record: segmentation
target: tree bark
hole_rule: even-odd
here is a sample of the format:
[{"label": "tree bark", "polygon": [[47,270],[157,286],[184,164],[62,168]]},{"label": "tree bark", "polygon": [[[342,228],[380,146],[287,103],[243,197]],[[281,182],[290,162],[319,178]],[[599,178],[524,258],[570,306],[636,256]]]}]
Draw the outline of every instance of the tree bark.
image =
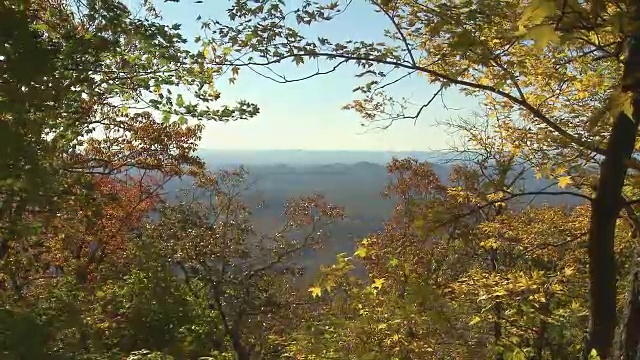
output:
[{"label": "tree bark", "polygon": [[640,268],[637,263],[632,274],[627,307],[625,316],[623,322],[622,331],[621,348],[622,354],[621,354],[615,358],[623,360],[635,360],[640,359]]},{"label": "tree bark", "polygon": [[621,206],[620,197],[627,171],[625,160],[630,159],[635,143],[638,124],[622,112],[617,118],[613,126],[604,160],[601,166],[601,171],[597,194],[592,204],[591,219],[588,246],[590,290],[590,323],[587,353],[595,348],[602,359],[607,359],[610,355],[616,328],[616,266],[614,250],[614,240],[617,217]]},{"label": "tree bark", "polygon": [[[619,337],[616,343],[616,352],[615,359],[626,360],[640,360],[640,262],[640,248],[636,246],[635,257],[631,272],[628,296],[628,300],[622,320],[618,335]],[[640,218],[631,205],[627,204],[624,207],[628,219],[632,229],[631,233],[630,240],[637,243],[640,238]]]},{"label": "tree bark", "polygon": [[[632,118],[623,112],[617,115],[612,128],[601,167],[597,193],[592,205],[588,247],[590,291],[590,323],[587,344],[585,351],[586,357],[594,348],[602,360],[611,358],[616,327],[616,262],[614,250],[614,240],[617,217],[622,207],[621,194],[627,172],[626,161],[631,157],[634,150],[640,116],[640,82],[638,78],[638,70],[640,70],[640,40],[637,29],[628,44],[622,80],[622,91],[631,94],[634,109]],[[631,13],[635,19],[640,19],[640,0],[629,1]]]}]

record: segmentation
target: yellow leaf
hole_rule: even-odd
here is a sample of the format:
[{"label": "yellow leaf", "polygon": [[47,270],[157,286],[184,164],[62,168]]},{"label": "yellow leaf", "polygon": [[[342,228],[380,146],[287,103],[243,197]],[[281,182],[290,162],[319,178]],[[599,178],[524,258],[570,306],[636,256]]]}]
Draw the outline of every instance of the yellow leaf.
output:
[{"label": "yellow leaf", "polygon": [[564,188],[568,185],[572,183],[572,180],[570,176],[563,176],[558,178],[558,184],[557,184],[559,188]]},{"label": "yellow leaf", "polygon": [[307,290],[311,293],[314,298],[321,296],[322,291],[320,287],[315,286],[310,288]]},{"label": "yellow leaf", "polygon": [[385,281],[385,278],[378,278],[380,279],[375,279],[372,285],[370,286],[373,288],[379,290],[382,286]]},{"label": "yellow leaf", "polygon": [[535,173],[535,178],[538,179],[542,179],[543,176],[541,172],[537,171]]},{"label": "yellow leaf", "polygon": [[556,4],[555,0],[531,0],[524,10],[521,18],[518,24],[529,24],[536,25],[538,24],[547,17],[553,15],[556,11]]},{"label": "yellow leaf", "polygon": [[496,239],[492,238],[481,242],[480,245],[482,247],[486,249],[496,249],[500,246],[499,245]]},{"label": "yellow leaf", "polygon": [[503,296],[507,294],[507,292],[503,289],[501,289],[491,295],[495,297],[499,296]]},{"label": "yellow leaf", "polygon": [[535,47],[541,50],[545,48],[550,42],[556,43],[560,40],[559,36],[551,25],[544,24],[540,24],[533,27],[528,30],[527,33],[530,38],[534,40]]},{"label": "yellow leaf", "polygon": [[610,108],[610,114],[612,118],[616,117],[622,112],[630,118],[632,118],[633,108],[632,102],[631,93],[627,92],[616,91],[612,93],[609,104]]},{"label": "yellow leaf", "polygon": [[561,165],[561,166],[558,167],[553,171],[555,175],[559,175],[563,174],[567,172],[567,168],[566,167]]},{"label": "yellow leaf", "polygon": [[361,246],[355,251],[354,256],[355,256],[363,258],[367,255],[367,250],[365,247]]},{"label": "yellow leaf", "polygon": [[548,178],[550,175],[550,169],[548,166],[544,166],[541,168],[536,170],[535,176],[537,179]]},{"label": "yellow leaf", "polygon": [[575,273],[575,269],[572,267],[569,266],[564,269],[565,276],[569,277]]},{"label": "yellow leaf", "polygon": [[487,195],[488,200],[491,201],[495,201],[500,199],[504,197],[504,193],[502,191],[498,191]]}]

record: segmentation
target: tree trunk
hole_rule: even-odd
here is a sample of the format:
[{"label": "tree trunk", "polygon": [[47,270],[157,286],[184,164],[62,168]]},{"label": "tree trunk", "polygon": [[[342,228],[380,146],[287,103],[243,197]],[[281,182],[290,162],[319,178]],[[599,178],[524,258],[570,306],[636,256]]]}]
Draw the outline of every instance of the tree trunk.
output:
[{"label": "tree trunk", "polygon": [[232,330],[231,341],[232,339],[232,345],[236,354],[237,360],[249,360],[250,358],[249,352],[242,342],[238,327],[234,326]]},{"label": "tree trunk", "polygon": [[[640,44],[637,30],[629,42],[622,81],[622,91],[632,93],[633,119],[623,112],[616,117],[609,137],[604,159],[601,165],[598,190],[592,205],[588,247],[590,291],[590,323],[585,356],[595,349],[602,360],[611,358],[616,326],[616,261],[614,251],[614,239],[617,217],[622,205],[621,199],[622,189],[627,173],[626,161],[630,158],[634,150],[640,115],[640,83],[637,72],[640,68]],[[630,4],[632,13],[636,19],[640,19],[640,7],[637,0],[632,0]]]},{"label": "tree trunk", "polygon": [[633,360],[640,359],[640,264],[637,263],[632,274],[627,307],[623,323],[621,335],[621,348],[622,353],[615,358],[625,360]]},{"label": "tree trunk", "polygon": [[[541,317],[537,333],[537,337],[534,341],[534,356],[530,359],[535,360],[543,360],[544,356],[544,352],[548,349],[547,342],[547,328],[548,324],[544,317]],[[545,300],[542,306],[541,311],[541,315],[546,316],[550,316],[550,308],[549,304],[551,301],[545,290]],[[555,353],[554,356],[558,356]]]},{"label": "tree trunk", "polygon": [[[640,247],[636,246],[635,257],[631,272],[627,303],[623,320],[618,333],[619,338],[617,342],[615,359],[624,360],[640,360],[640,262]],[[628,204],[624,206],[629,221],[632,228],[630,240],[636,243],[640,240],[640,218],[631,205]]]}]

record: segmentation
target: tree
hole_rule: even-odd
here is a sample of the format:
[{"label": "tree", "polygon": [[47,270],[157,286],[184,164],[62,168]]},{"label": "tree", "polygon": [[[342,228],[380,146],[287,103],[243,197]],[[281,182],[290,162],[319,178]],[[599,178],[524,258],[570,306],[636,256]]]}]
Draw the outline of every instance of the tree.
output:
[{"label": "tree", "polygon": [[[463,357],[513,359],[570,359],[580,356],[584,329],[588,322],[588,298],[583,290],[588,286],[586,239],[590,208],[588,203],[570,208],[545,206],[520,208],[515,199],[526,197],[525,193],[502,194],[494,190],[493,174],[505,174],[497,167],[482,172],[475,166],[457,166],[446,184],[440,181],[427,163],[406,159],[393,161],[388,168],[394,179],[387,192],[397,200],[396,211],[384,230],[363,240],[352,256],[339,255],[335,264],[323,270],[314,286],[309,289],[311,296],[318,298],[319,307],[310,309],[315,316],[301,324],[290,344],[292,358],[391,358],[404,356],[429,359]],[[634,253],[635,242],[619,232],[617,240],[616,255],[621,261],[617,276],[624,276],[634,264],[626,258]],[[350,273],[358,263],[365,265],[368,275],[364,281]],[[518,167],[505,173],[512,179],[519,173]],[[618,304],[623,305],[624,297],[618,297]],[[629,229],[623,222],[620,228]]]},{"label": "tree", "polygon": [[[108,319],[117,325],[118,321],[94,309],[118,297],[129,306],[125,298],[132,294],[149,297],[151,290],[140,285],[151,282],[179,294],[183,288],[167,281],[165,274],[136,266],[143,254],[135,245],[150,212],[159,206],[162,185],[169,179],[201,173],[204,163],[195,155],[204,121],[227,121],[254,116],[259,111],[255,105],[242,101],[233,106],[213,104],[221,96],[212,84],[220,70],[202,66],[203,54],[189,51],[178,24],[165,25],[150,2],[146,1],[138,13],[116,0],[67,1],[63,0],[14,0],[0,4],[0,114],[0,140],[3,144],[0,165],[0,291],[3,319],[13,319],[9,324],[30,324],[22,333],[34,333],[33,339],[22,336],[19,328],[1,328],[8,341],[2,343],[2,353],[9,358],[56,356],[63,358],[100,357],[106,352],[98,319]],[[174,298],[127,320],[126,325],[153,324],[153,317],[165,319],[154,323],[160,327],[190,306],[168,306]],[[121,332],[113,337],[137,345],[136,336],[124,336]],[[158,345],[158,339],[147,339],[146,345]],[[128,279],[114,285],[123,275]]]},{"label": "tree", "polygon": [[254,228],[250,210],[241,197],[247,185],[245,170],[233,171],[224,170],[216,174],[200,176],[179,204],[168,204],[161,209],[159,222],[149,227],[146,236],[163,244],[165,257],[175,263],[193,295],[208,303],[212,312],[221,320],[223,336],[217,340],[242,360],[280,358],[282,351],[279,338],[284,337],[290,324],[295,322],[299,300],[296,289],[296,280],[302,275],[300,266],[296,261],[304,250],[320,246],[328,237],[327,226],[343,218],[343,209],[329,204],[320,196],[312,196],[295,199],[288,203],[283,214],[285,222],[281,229],[272,234],[260,234]]},{"label": "tree", "polygon": [[[3,48],[0,58],[3,65],[2,100],[3,151],[0,221],[3,230],[0,239],[0,255],[3,280],[17,288],[15,262],[34,262],[40,239],[34,232],[50,225],[56,215],[79,205],[82,213],[93,196],[138,170],[165,179],[201,171],[204,165],[194,154],[202,127],[201,120],[224,121],[249,117],[258,113],[254,105],[243,102],[234,107],[213,108],[210,104],[220,97],[210,83],[216,75],[215,69],[205,69],[199,60],[203,56],[184,49],[186,41],[179,31],[180,25],[162,25],[153,7],[146,2],[142,17],[135,17],[129,8],[117,1],[106,0],[85,2],[67,1],[23,1],[5,2],[1,5]],[[188,89],[194,98],[188,102],[182,94],[172,95],[176,88]],[[145,189],[144,198],[155,196]]]},{"label": "tree", "polygon": [[[379,15],[388,19],[389,29],[383,29],[389,40],[386,44],[353,40],[340,43],[321,36],[316,39],[305,37],[300,27],[330,21],[348,11],[350,2],[305,2],[298,8],[291,8],[283,2],[256,2],[236,1],[229,10],[228,20],[208,20],[203,24],[212,29],[212,37],[203,45],[218,50],[210,64],[230,66],[235,75],[242,68],[258,69],[286,61],[299,65],[309,61],[331,61],[336,66],[318,70],[309,76],[323,75],[344,64],[352,63],[361,69],[360,77],[371,79],[355,90],[364,96],[345,107],[360,113],[366,120],[392,122],[400,119],[417,118],[432,101],[430,96],[414,113],[405,113],[407,108],[384,90],[409,74],[422,74],[429,81],[440,85],[440,90],[455,86],[480,99],[483,106],[501,121],[521,156],[538,168],[561,174],[562,178],[582,182],[594,176],[597,189],[591,211],[589,243],[590,305],[591,323],[585,357],[593,347],[604,359],[611,356],[617,316],[616,301],[616,261],[614,251],[616,219],[626,200],[622,200],[623,188],[632,181],[640,166],[633,156],[638,118],[632,113],[637,101],[636,70],[637,3],[633,1],[505,1],[430,1],[421,3],[400,1],[368,1]],[[273,79],[279,82],[299,81],[295,79],[281,74]],[[634,169],[633,176],[627,176],[628,167]],[[599,171],[587,166],[596,164]]]}]

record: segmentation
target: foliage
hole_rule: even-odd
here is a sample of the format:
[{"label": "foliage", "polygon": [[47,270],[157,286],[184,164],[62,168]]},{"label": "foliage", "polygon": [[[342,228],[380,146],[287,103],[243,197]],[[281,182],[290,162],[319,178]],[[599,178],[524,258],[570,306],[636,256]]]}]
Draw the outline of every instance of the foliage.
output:
[{"label": "foliage", "polygon": [[224,335],[221,340],[227,338],[238,357],[243,359],[277,357],[280,351],[277,339],[285,334],[290,321],[294,321],[297,300],[294,287],[296,278],[302,275],[301,268],[294,260],[304,250],[321,245],[327,239],[326,226],[342,218],[343,214],[341,209],[326,203],[321,196],[313,196],[292,200],[286,207],[284,213],[286,220],[282,228],[272,234],[260,234],[256,232],[251,221],[249,210],[239,197],[246,185],[244,170],[222,171],[215,175],[204,175],[196,180],[194,187],[185,194],[186,201],[164,206],[160,211],[161,220],[147,228],[151,239],[164,238],[162,245],[167,258],[176,263],[185,282],[194,297],[206,302],[220,320]]},{"label": "foliage", "polygon": [[[205,36],[192,39],[201,49],[190,50],[178,24],[166,25],[150,1],[143,1],[139,13],[115,0],[13,0],[0,3],[0,137],[0,275],[0,352],[3,358],[100,359],[423,359],[494,358],[505,359],[634,358],[640,342],[638,292],[638,162],[635,156],[640,90],[637,79],[640,45],[636,40],[640,6],[631,1],[367,1],[378,15],[388,20],[387,43],[307,37],[300,27],[329,22],[347,12],[351,2],[304,2],[294,9],[284,1],[233,1],[225,19],[199,19]],[[480,102],[479,124],[463,118],[446,124],[461,135],[464,162],[454,164],[449,179],[440,179],[429,164],[412,159],[395,159],[387,166],[391,181],[383,194],[397,203],[383,230],[360,241],[352,255],[339,254],[334,264],[322,267],[310,286],[301,282],[300,255],[323,245],[331,236],[329,226],[344,219],[344,211],[316,194],[292,200],[284,205],[282,229],[264,235],[256,229],[253,213],[241,196],[248,185],[244,169],[210,172],[195,154],[205,122],[253,118],[258,106],[241,100],[234,106],[212,104],[221,98],[214,84],[229,71],[232,84],[244,68],[268,67],[288,60],[300,67],[312,60],[333,65],[308,76],[321,76],[349,63],[359,68],[363,84],[354,90],[362,96],[344,107],[373,123],[418,118],[439,93],[453,86]],[[410,101],[392,97],[391,86],[416,73],[439,89],[409,113]],[[572,195],[583,202],[573,207],[530,206],[530,196]],[[191,185],[175,202],[167,202],[163,192],[168,182],[187,177]],[[557,189],[525,189],[522,183],[529,174],[556,180]],[[621,325],[615,350],[613,344],[616,321]],[[303,80],[282,76],[273,79],[280,82]]]},{"label": "foliage", "polygon": [[[628,204],[624,188],[637,177],[638,163],[634,156],[638,121],[633,109],[640,106],[640,90],[637,73],[640,56],[637,28],[640,6],[634,2],[612,0],[608,1],[432,1],[420,2],[399,0],[366,2],[389,26],[379,29],[386,41],[337,40],[322,35],[310,37],[304,28],[328,24],[351,11],[351,1],[305,2],[295,7],[282,1],[257,2],[235,1],[229,10],[227,19],[213,19],[203,22],[213,33],[203,45],[217,50],[210,63],[230,67],[235,75],[243,68],[271,70],[269,77],[278,82],[292,82],[329,74],[345,64],[355,65],[364,84],[353,90],[362,96],[344,107],[356,111],[368,122],[382,122],[382,128],[402,119],[417,119],[441,92],[453,86],[478,101],[489,121],[487,129],[508,144],[516,156],[546,175],[552,174],[563,188],[571,183],[596,188],[591,207],[587,249],[590,297],[590,327],[584,357],[594,348],[605,358],[612,356],[616,321],[620,313],[616,305],[616,215]],[[391,88],[413,74],[424,76],[426,81],[437,85],[435,93],[418,103],[393,97]],[[283,62],[303,66],[310,62],[318,62],[318,70],[297,79],[279,72],[274,65]],[[627,167],[635,169],[627,175]]]},{"label": "foliage", "polygon": [[[566,209],[545,206],[523,210],[510,210],[507,203],[499,202],[483,209],[476,220],[458,221],[443,232],[425,232],[425,224],[441,224],[457,212],[465,212],[470,202],[460,200],[460,194],[473,189],[473,183],[444,185],[435,177],[428,164],[409,160],[395,160],[388,167],[396,179],[388,189],[400,199],[394,217],[383,231],[360,242],[353,256],[339,255],[335,264],[323,270],[309,292],[320,304],[312,320],[303,322],[290,348],[292,358],[355,358],[487,358],[501,353],[504,358],[567,359],[581,355],[583,334],[588,322],[588,300],[583,290],[587,285],[584,229],[589,217],[589,206]],[[358,264],[366,266],[368,277],[364,281],[354,276],[353,271]],[[473,177],[472,169],[459,169],[451,177]],[[621,258],[630,252],[629,248],[618,249]],[[619,296],[620,305],[624,303],[624,296]],[[486,198],[478,204],[489,203]],[[441,212],[446,203],[451,205]]]},{"label": "foliage", "polygon": [[257,115],[257,106],[241,101],[235,106],[213,107],[219,95],[211,83],[217,76],[216,70],[203,68],[198,55],[188,50],[179,25],[165,25],[149,1],[137,14],[118,1],[35,1],[5,1],[0,6],[2,48],[0,92],[2,159],[0,170],[0,295],[2,299],[2,358],[112,358],[146,347],[175,354],[194,352],[209,355],[209,338],[217,331],[215,318],[199,299],[194,299],[170,273],[170,266],[138,243],[151,213],[163,202],[160,196],[163,185],[173,177],[199,174],[205,166],[194,154],[205,120],[228,121]]}]

